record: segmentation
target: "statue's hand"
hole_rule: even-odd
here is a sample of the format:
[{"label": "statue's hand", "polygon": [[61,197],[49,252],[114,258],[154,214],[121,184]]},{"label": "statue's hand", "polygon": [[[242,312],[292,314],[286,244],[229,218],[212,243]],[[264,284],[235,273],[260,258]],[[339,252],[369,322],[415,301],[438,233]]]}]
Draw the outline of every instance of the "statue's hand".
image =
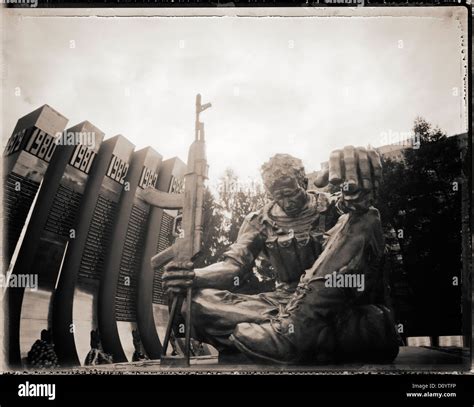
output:
[{"label": "statue's hand", "polygon": [[162,278],[163,280],[163,288],[167,294],[177,294],[184,293],[186,289],[192,286],[195,278],[194,266],[192,262],[176,262],[172,261],[165,266]]},{"label": "statue's hand", "polygon": [[374,198],[382,180],[382,167],[379,154],[372,148],[347,146],[342,150],[336,150],[331,153],[329,161],[328,167],[318,178],[315,182],[316,186],[321,187],[327,185],[328,182],[341,188],[342,193],[345,204],[349,209],[364,209],[370,206]]}]

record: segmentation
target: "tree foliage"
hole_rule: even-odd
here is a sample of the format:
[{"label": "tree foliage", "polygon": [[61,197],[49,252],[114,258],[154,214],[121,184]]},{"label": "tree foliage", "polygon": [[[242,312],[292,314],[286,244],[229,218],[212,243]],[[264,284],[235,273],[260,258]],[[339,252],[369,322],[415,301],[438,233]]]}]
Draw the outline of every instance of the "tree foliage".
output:
[{"label": "tree foliage", "polygon": [[445,133],[422,118],[417,118],[414,123],[415,147],[406,149],[404,155],[404,162],[385,161],[383,169],[384,173],[384,181],[380,189],[376,206],[380,210],[382,219],[385,224],[391,224],[395,229],[403,258],[404,265],[412,295],[410,299],[412,310],[408,317],[409,329],[413,335],[447,335],[460,333],[460,288],[454,284],[454,277],[461,279],[461,166],[460,150],[455,137],[448,138]]},{"label": "tree foliage", "polygon": [[203,238],[201,254],[196,263],[196,267],[203,267],[214,263],[220,261],[227,245],[227,239],[223,230],[224,218],[221,208],[209,188],[206,188],[204,193],[203,210]]},{"label": "tree foliage", "polygon": [[[268,201],[262,185],[258,182],[243,183],[232,169],[227,169],[219,180],[217,191],[206,190],[204,202],[204,215],[203,253],[196,265],[200,267],[223,260],[223,255],[228,247],[237,240],[238,233],[245,217],[252,212],[261,208]],[[253,273],[244,286],[245,292],[256,292],[271,289],[274,283],[274,277],[271,271],[269,262],[263,258],[258,258]]]}]

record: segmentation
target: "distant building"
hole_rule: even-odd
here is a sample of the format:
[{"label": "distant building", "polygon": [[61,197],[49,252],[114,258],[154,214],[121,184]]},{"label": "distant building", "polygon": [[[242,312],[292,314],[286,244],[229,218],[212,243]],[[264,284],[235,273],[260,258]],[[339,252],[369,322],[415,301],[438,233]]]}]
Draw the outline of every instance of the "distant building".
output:
[{"label": "distant building", "polygon": [[[404,154],[405,150],[411,148],[419,148],[419,141],[409,139],[399,144],[392,144],[386,145],[376,148],[376,149],[382,157],[384,159],[389,159],[393,161],[400,162],[404,162]],[[456,134],[448,138],[455,138],[458,145],[461,151],[467,148],[468,142],[467,133]]]},{"label": "distant building", "polygon": [[390,144],[392,145],[387,145],[376,148],[379,153],[383,159],[389,159],[393,161],[400,162],[404,161],[404,151],[408,148],[412,148],[412,145],[402,144]]}]

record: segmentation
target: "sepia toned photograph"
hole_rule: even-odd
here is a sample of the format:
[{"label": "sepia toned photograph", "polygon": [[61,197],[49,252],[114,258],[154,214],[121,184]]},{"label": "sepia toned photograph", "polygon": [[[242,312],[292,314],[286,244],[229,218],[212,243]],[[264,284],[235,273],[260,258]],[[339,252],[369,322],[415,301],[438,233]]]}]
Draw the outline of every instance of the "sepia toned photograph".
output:
[{"label": "sepia toned photograph", "polygon": [[[224,374],[371,373],[380,375],[431,372],[467,373],[471,372],[472,317],[471,300],[471,158],[468,48],[470,10],[464,6],[433,7],[97,9],[23,7],[2,9],[2,144],[3,148],[2,251],[1,371],[7,373],[74,374]],[[455,397],[446,386],[442,397]],[[24,387],[23,396],[39,389]]]}]

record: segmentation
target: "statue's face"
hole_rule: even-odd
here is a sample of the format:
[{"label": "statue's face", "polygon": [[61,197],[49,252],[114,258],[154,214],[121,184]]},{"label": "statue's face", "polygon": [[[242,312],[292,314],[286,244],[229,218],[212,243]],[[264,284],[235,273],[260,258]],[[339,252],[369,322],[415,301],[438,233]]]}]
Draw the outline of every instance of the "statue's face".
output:
[{"label": "statue's face", "polygon": [[307,201],[307,195],[304,189],[301,188],[296,180],[291,178],[286,178],[276,182],[269,191],[273,199],[289,217],[297,217],[305,206]]}]

